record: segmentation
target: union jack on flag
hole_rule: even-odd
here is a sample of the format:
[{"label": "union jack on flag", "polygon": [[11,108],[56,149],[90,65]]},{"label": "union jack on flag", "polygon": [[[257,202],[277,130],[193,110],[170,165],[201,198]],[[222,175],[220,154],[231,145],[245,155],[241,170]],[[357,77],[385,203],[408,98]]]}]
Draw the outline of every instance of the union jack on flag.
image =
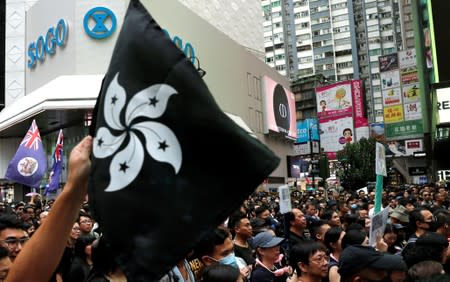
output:
[{"label": "union jack on flag", "polygon": [[49,175],[49,181],[47,186],[44,192],[44,195],[46,195],[50,192],[54,192],[58,189],[59,189],[60,180],[60,176],[63,169],[63,131],[61,130],[60,129],[56,143],[55,150],[53,156],[53,165]]},{"label": "union jack on flag", "polygon": [[41,144],[41,137],[37,126],[35,120],[33,120],[32,124],[28,131],[27,131],[26,135],[22,141],[21,145],[23,145],[27,148],[29,149],[38,150],[39,148],[39,144]]},{"label": "union jack on flag", "polygon": [[61,129],[58,137],[54,154],[54,161],[61,162],[62,160],[63,141],[63,134]]},{"label": "union jack on flag", "polygon": [[16,153],[10,162],[6,171],[5,178],[28,186],[34,188],[39,188],[43,176],[47,169],[47,159],[37,124],[34,119],[21,143]]}]

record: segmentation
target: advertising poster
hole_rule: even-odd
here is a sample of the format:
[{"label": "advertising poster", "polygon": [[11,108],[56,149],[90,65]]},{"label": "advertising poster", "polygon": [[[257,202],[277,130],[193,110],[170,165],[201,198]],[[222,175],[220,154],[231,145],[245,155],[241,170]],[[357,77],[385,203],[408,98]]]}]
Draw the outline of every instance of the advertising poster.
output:
[{"label": "advertising poster", "polygon": [[423,140],[421,139],[414,139],[410,140],[406,140],[388,141],[387,143],[388,147],[388,151],[386,153],[387,155],[397,157],[408,156],[412,156],[414,152],[424,151],[423,150]]},{"label": "advertising poster", "polygon": [[316,119],[304,119],[306,120],[297,121],[297,138],[296,143],[305,143],[309,141],[310,139],[309,135],[311,129],[312,137],[311,135],[311,140],[319,140],[318,120]]},{"label": "advertising poster", "polygon": [[415,49],[408,49],[410,50],[400,51],[398,52],[399,66],[401,68],[417,67],[416,56],[416,54]]},{"label": "advertising poster", "polygon": [[395,105],[400,105],[402,102],[401,96],[402,98],[401,89],[399,88],[390,88],[392,89],[388,89],[382,92],[383,100],[383,106],[386,107],[387,107]]},{"label": "advertising poster", "polygon": [[351,116],[346,117],[336,118],[332,118],[325,120],[320,120],[321,136],[320,134],[321,142],[321,147],[325,149],[323,150],[328,153],[331,152],[336,152],[343,149],[344,146],[348,143],[354,143],[353,130],[353,120]]},{"label": "advertising poster", "polygon": [[380,72],[384,72],[394,70],[399,68],[399,65],[397,53],[393,53],[395,54],[390,54],[382,56],[379,56],[379,66]]},{"label": "advertising poster", "polygon": [[[365,116],[363,100],[363,97],[362,84],[361,80],[353,80],[352,83],[353,106],[354,110],[354,116],[355,128],[365,127],[367,132],[368,123],[367,119]],[[360,139],[360,135],[357,135],[359,140]]]},{"label": "advertising poster", "polygon": [[421,139],[415,139],[411,140],[406,140],[405,143],[405,151],[406,155],[413,155],[414,152],[419,152],[424,151],[423,144],[423,140]]},{"label": "advertising poster", "polygon": [[402,69],[401,72],[401,81],[403,85],[406,84],[419,83],[418,72],[416,68],[408,68],[406,69]]},{"label": "advertising poster", "polygon": [[404,103],[418,102],[420,97],[420,91],[419,84],[417,83],[415,84],[407,85],[403,85],[402,90],[402,94]]},{"label": "advertising poster", "polygon": [[405,121],[422,119],[421,104],[420,102],[412,102],[414,103],[410,103],[404,104],[404,117]]},{"label": "advertising poster", "polygon": [[386,158],[385,149],[384,145],[378,142],[376,142],[376,161],[375,159],[376,165],[376,174],[379,175],[387,176],[386,163]]},{"label": "advertising poster", "polygon": [[402,139],[410,139],[414,138],[423,137],[423,120],[414,120],[412,121],[407,121],[399,123],[391,124],[385,124],[385,130],[386,138],[387,140]]},{"label": "advertising poster", "polygon": [[319,119],[342,115],[351,114],[352,112],[352,100],[351,81],[347,81],[325,86],[316,88],[316,92],[317,110]]},{"label": "advertising poster", "polygon": [[385,107],[384,110],[384,120],[386,124],[400,122],[404,120],[403,111],[403,106],[401,105],[396,105],[398,106]]},{"label": "advertising poster", "polygon": [[399,70],[392,70],[394,71],[389,71],[381,73],[380,72],[381,84],[381,90],[383,91],[387,89],[393,88],[400,87],[400,79]]},{"label": "advertising poster", "polygon": [[278,132],[290,139],[296,140],[297,136],[297,124],[296,120],[295,97],[293,93],[267,76],[263,76],[263,82],[264,92],[263,96],[265,115],[265,133],[269,133],[269,131]]},{"label": "advertising poster", "polygon": [[279,187],[278,188],[279,195],[280,203],[279,201],[280,208],[280,212],[283,214],[291,211],[292,209],[291,199],[289,187],[288,185],[284,185]]},{"label": "advertising poster", "polygon": [[385,140],[385,127],[384,123],[371,123],[370,126],[370,137],[375,139],[376,141],[381,142],[383,143]]}]

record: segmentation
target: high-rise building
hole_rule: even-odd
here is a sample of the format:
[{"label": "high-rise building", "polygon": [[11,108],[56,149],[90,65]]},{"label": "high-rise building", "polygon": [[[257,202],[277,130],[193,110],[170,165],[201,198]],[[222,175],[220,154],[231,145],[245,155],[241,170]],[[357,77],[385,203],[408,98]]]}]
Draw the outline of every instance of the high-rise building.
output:
[{"label": "high-rise building", "polygon": [[[367,112],[370,122],[383,122],[383,111],[378,62],[378,56],[389,54],[414,47],[411,5],[411,0],[262,0],[266,63],[275,68],[282,74],[287,76],[294,82],[299,78],[322,74],[326,79],[338,81],[353,79],[362,79],[365,91]],[[302,102],[300,97],[296,102]]]},{"label": "high-rise building", "polygon": [[266,59],[267,63],[292,80],[309,76],[315,74],[322,74],[327,78],[335,80],[345,80],[357,78],[357,64],[354,57],[357,52],[354,32],[352,1],[332,0],[309,1],[305,0],[263,0],[262,3],[264,19],[264,32]]}]

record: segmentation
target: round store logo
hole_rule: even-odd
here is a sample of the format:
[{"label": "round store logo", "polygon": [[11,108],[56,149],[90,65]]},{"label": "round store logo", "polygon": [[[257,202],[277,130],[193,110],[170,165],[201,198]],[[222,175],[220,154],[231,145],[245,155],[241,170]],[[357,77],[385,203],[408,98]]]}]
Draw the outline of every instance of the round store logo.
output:
[{"label": "round store logo", "polygon": [[276,124],[280,132],[285,134],[289,134],[290,124],[290,118],[288,98],[286,93],[283,87],[279,84],[277,84],[274,90],[273,95],[273,107],[275,118]]},{"label": "round store logo", "polygon": [[109,9],[105,7],[95,7],[88,11],[85,16],[83,22],[84,29],[87,34],[91,37],[95,39],[103,39],[108,37],[112,35],[115,31],[117,26],[117,22],[115,14]]}]

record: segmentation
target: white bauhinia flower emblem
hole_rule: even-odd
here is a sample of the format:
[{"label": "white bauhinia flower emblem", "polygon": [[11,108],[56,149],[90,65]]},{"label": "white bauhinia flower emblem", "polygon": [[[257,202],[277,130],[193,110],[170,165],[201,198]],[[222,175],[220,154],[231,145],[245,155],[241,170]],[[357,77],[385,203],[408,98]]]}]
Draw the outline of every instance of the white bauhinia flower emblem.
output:
[{"label": "white bauhinia flower emblem", "polygon": [[[107,127],[99,128],[94,139],[93,155],[97,158],[105,158],[115,154],[109,168],[110,182],[105,191],[110,192],[121,190],[133,181],[139,173],[143,165],[145,152],[144,147],[150,156],[157,161],[169,163],[173,166],[175,173],[179,172],[182,161],[182,154],[180,145],[177,138],[170,128],[160,123],[152,121],[145,121],[133,123],[134,119],[138,117],[158,118],[165,112],[169,97],[174,94],[178,94],[175,89],[166,84],[155,84],[141,91],[131,98],[126,108],[125,115],[125,125],[120,122],[120,114],[125,105],[126,99],[125,89],[118,82],[118,73],[108,87],[104,101],[104,117],[108,126],[116,131],[121,131],[120,136],[113,135]],[[135,131],[139,131],[145,136],[145,147],[141,142]],[[123,150],[117,152],[128,136],[129,141]]]}]

